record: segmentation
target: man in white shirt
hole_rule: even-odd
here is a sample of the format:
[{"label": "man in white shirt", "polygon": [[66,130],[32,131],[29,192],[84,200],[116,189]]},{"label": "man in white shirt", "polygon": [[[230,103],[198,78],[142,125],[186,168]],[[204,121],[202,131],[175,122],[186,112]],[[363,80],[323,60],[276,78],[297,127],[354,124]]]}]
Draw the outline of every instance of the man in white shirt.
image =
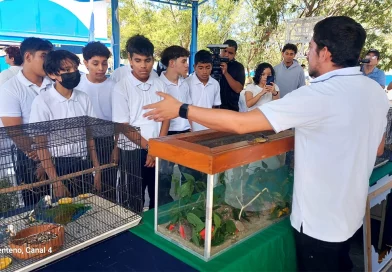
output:
[{"label": "man in white shirt", "polygon": [[[105,120],[112,121],[112,95],[115,83],[112,79],[106,77],[106,73],[108,68],[108,60],[111,54],[108,48],[100,42],[89,42],[83,49],[84,64],[88,71],[87,75],[82,73],[80,82],[76,89],[85,93],[88,95],[93,107],[96,117]],[[115,145],[113,136],[107,137],[99,137],[95,138],[95,142],[97,149],[98,157],[100,164],[108,164],[113,162],[117,163],[119,158],[118,149]],[[105,169],[102,173],[103,180],[102,189],[103,196],[109,200],[116,201],[116,192],[117,168],[113,168]]]},{"label": "man in white shirt", "polygon": [[[205,50],[199,50],[195,55],[194,73],[186,79],[187,83],[189,84],[192,103],[192,105],[200,107],[209,108],[217,108],[221,105],[220,94],[220,87],[218,81],[214,79],[210,76],[212,68],[212,54]],[[207,127],[203,126],[198,123],[192,121],[192,131],[199,131],[207,129]]]},{"label": "man in white shirt", "polygon": [[[128,159],[121,159],[120,167],[122,167],[122,173],[128,173],[126,178],[124,175],[120,178],[121,184],[121,190],[124,190],[121,201],[123,204],[133,206],[132,199],[135,193],[131,187],[135,182],[135,178],[131,165],[122,163],[129,161],[129,158],[136,160],[141,160],[142,166],[141,174],[142,178],[142,193],[147,187],[150,201],[149,208],[154,208],[155,202],[155,158],[148,154],[148,139],[167,135],[169,124],[169,120],[157,123],[152,120],[143,117],[144,111],[142,106],[162,100],[156,93],[158,91],[166,92],[166,85],[159,79],[154,79],[150,77],[154,61],[153,57],[154,51],[154,46],[147,38],[141,35],[135,35],[128,40],[127,44],[128,58],[133,68],[132,72],[122,79],[115,85],[112,100],[112,114],[114,122],[122,123],[140,128],[141,134],[141,142],[140,146],[128,145],[129,150],[120,150],[121,156]],[[126,134],[125,137],[133,142],[134,133]],[[125,140],[124,135],[120,134],[120,140]],[[143,194],[143,203],[144,201],[144,192]],[[141,207],[132,207],[139,209]]]},{"label": "man in white shirt", "polygon": [[9,69],[3,70],[0,74],[0,86],[6,82],[9,79],[14,76],[21,70],[23,61],[19,48],[15,46],[9,46],[4,50],[6,53],[5,59],[6,63],[10,65]]},{"label": "man in white shirt", "polygon": [[[31,105],[34,99],[39,93],[43,92],[52,85],[52,81],[47,77],[43,69],[44,59],[47,53],[53,49],[53,45],[49,41],[33,37],[25,39],[21,44],[20,49],[20,53],[23,59],[23,69],[15,76],[9,79],[7,82],[0,86],[0,118],[4,127],[12,127],[9,132],[9,137],[13,140],[15,149],[12,149],[16,158],[16,162],[14,166],[17,183],[34,183],[37,179],[36,172],[37,156],[32,147],[33,140],[23,133],[20,129],[13,127],[24,124],[28,124],[31,110]],[[39,199],[38,194],[30,190],[24,190],[22,193],[25,205],[35,204]],[[19,136],[14,138],[14,134]]]},{"label": "man in white shirt", "polygon": [[[86,116],[95,117],[92,105],[86,93],[73,89],[80,83],[80,75],[78,68],[80,61],[76,55],[66,50],[58,50],[47,53],[44,64],[44,69],[47,75],[55,82],[53,86],[46,91],[38,95],[34,100],[32,104],[30,118],[30,123],[42,122],[82,116]],[[49,131],[46,135],[40,135],[35,137],[35,141],[37,145],[37,154],[46,173],[50,179],[55,179],[60,176],[84,170],[90,168],[86,150],[88,150],[94,167],[100,167],[96,150],[94,140],[85,133],[85,128],[76,128],[71,131],[62,131],[62,136],[66,139],[72,139],[65,144]],[[64,197],[70,193],[73,197],[92,191],[91,174],[87,174],[64,181],[58,181],[52,184],[54,198]],[[94,187],[99,193],[101,189],[101,173],[96,169],[94,177]]]},{"label": "man in white shirt", "polygon": [[296,239],[298,268],[302,271],[335,271],[350,270],[352,265],[349,255],[349,240],[361,226],[364,218],[369,179],[377,156],[382,154],[385,140],[386,116],[389,108],[387,96],[378,83],[362,75],[358,67],[355,67],[366,38],[366,33],[362,26],[349,17],[338,16],[324,19],[316,24],[307,57],[309,64],[309,75],[314,78],[310,86],[304,86],[280,99],[264,104],[258,109],[245,113],[240,113],[189,106],[177,101],[166,94],[160,94],[165,101],[144,107],[152,110],[144,116],[160,121],[181,116],[216,130],[243,133],[271,130],[278,132],[295,127],[295,156],[294,189],[291,219]]},{"label": "man in white shirt", "polygon": [[[161,62],[167,69],[161,73],[160,78],[167,88],[167,92],[178,100],[184,103],[192,104],[189,87],[184,78],[186,77],[189,69],[188,60],[190,54],[188,50],[180,46],[170,46],[161,52]],[[160,205],[173,201],[172,197],[170,195],[170,191],[173,172],[174,163],[166,161],[162,161],[160,168],[160,178],[159,195]],[[174,135],[189,132],[191,131],[189,121],[179,117],[174,119],[170,120],[170,125],[168,135]],[[191,170],[179,164],[179,169],[181,173],[192,174]]]}]

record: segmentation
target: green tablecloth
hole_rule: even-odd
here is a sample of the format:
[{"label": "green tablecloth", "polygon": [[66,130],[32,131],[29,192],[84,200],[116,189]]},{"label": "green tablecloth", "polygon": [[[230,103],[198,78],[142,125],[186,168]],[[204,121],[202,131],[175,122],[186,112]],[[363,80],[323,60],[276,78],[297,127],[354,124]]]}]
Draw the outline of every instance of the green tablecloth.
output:
[{"label": "green tablecloth", "polygon": [[211,260],[206,262],[157,235],[154,232],[154,211],[152,210],[144,213],[142,224],[129,230],[136,235],[151,243],[199,271],[296,271],[296,260],[294,239],[291,226],[288,218],[268,228],[262,232],[248,239]]},{"label": "green tablecloth", "polygon": [[[154,211],[151,210],[143,214],[143,224],[131,229],[131,232],[149,242],[196,269],[200,271],[292,271],[296,270],[296,260],[294,239],[292,229],[288,218],[276,224],[247,240],[232,248],[208,262],[206,262],[175,245],[154,233]],[[387,164],[374,170],[369,181],[369,186],[373,186],[380,179],[386,175],[392,173],[392,162]]]}]

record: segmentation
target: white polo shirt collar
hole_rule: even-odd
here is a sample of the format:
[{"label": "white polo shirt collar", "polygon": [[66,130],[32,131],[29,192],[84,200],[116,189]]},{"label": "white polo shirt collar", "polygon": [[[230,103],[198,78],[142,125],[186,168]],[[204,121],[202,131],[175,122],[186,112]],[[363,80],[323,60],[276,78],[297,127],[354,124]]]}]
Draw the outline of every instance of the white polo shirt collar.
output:
[{"label": "white polo shirt collar", "polygon": [[361,71],[360,73],[360,68],[358,65],[357,67],[353,67],[343,68],[331,71],[320,76],[311,80],[310,79],[310,83],[314,83],[321,82],[328,80],[334,77],[343,76],[353,76],[362,75]]},{"label": "white polo shirt collar", "polygon": [[193,74],[192,79],[192,83],[195,85],[202,84],[204,86],[212,85],[213,84],[211,76],[210,76],[208,81],[206,85],[203,84],[199,79],[196,74]]},{"label": "white polo shirt collar", "polygon": [[130,75],[132,76],[128,77],[132,84],[134,86],[143,91],[148,91],[151,87],[153,85],[153,81],[150,76],[149,78],[146,82],[142,82],[135,77],[131,71]]},{"label": "white polo shirt collar", "polygon": [[38,86],[27,79],[24,75],[22,71],[24,70],[22,69],[21,69],[16,76],[17,76],[18,79],[24,86],[29,87],[30,87],[34,86],[41,89],[45,88],[53,83],[51,79],[50,78],[46,76],[43,78],[43,82],[42,82],[41,86]]},{"label": "white polo shirt collar", "polygon": [[179,77],[177,84],[176,84],[172,82],[168,79],[167,78],[165,74],[166,74],[166,72],[162,72],[160,76],[160,78],[166,85],[177,86],[181,86],[185,80],[183,77]]},{"label": "white polo shirt collar", "polygon": [[78,101],[76,93],[73,90],[71,97],[67,99],[67,98],[63,96],[55,89],[55,85],[54,85],[49,89],[49,93],[50,92],[52,97],[56,99],[59,103],[61,103],[69,101],[73,101],[77,102]]}]

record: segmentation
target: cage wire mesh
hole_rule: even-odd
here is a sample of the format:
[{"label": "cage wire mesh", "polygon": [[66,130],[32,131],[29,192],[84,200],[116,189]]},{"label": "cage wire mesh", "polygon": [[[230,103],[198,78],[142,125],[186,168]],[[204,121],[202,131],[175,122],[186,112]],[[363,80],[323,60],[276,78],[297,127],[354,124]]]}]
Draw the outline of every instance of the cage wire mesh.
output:
[{"label": "cage wire mesh", "polygon": [[[51,255],[62,257],[61,252],[71,252],[83,242],[86,246],[92,241],[98,241],[135,225],[140,221],[143,206],[142,195],[140,146],[140,129],[126,125],[84,116],[4,128],[0,128],[0,266],[8,272],[34,266],[38,262],[44,263],[45,258]],[[127,139],[118,136],[122,134],[126,135]]]}]

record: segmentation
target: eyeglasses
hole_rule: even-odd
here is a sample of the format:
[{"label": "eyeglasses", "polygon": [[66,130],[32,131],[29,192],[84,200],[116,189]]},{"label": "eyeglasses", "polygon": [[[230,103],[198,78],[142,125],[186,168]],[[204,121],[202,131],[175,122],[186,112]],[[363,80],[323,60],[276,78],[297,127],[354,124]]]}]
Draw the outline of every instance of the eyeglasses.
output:
[{"label": "eyeglasses", "polygon": [[373,60],[377,59],[377,56],[372,56],[368,55],[367,54],[366,59],[373,59]]}]

